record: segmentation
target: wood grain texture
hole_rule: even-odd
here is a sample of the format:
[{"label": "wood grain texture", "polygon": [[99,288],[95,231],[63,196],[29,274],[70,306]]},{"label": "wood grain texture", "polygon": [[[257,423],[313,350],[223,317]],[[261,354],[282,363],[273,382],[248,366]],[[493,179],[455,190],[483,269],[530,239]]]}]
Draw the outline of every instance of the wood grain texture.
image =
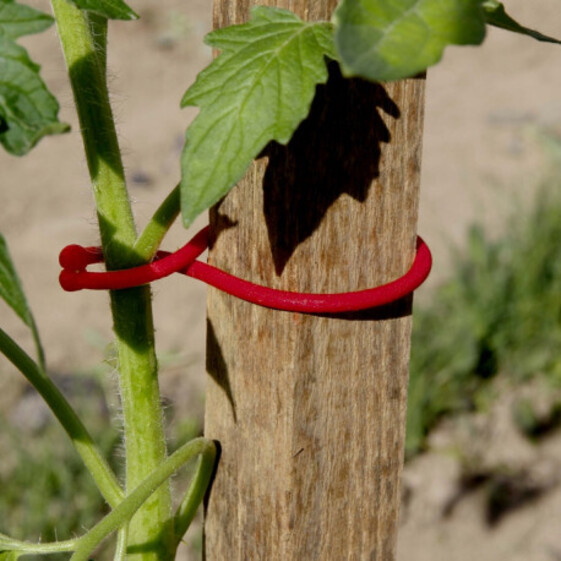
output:
[{"label": "wood grain texture", "polygon": [[[220,442],[221,456],[205,512],[205,560],[210,561],[341,561],[345,560],[392,561],[395,555],[403,455],[411,320],[411,299],[376,311],[339,317],[323,317],[275,311],[249,304],[210,288],[208,302],[206,436]],[[405,273],[413,261],[416,231],[424,94],[423,78],[381,86],[358,80],[344,80],[333,66],[328,84],[319,88],[311,113],[287,147],[272,143],[222,203],[210,212],[214,238],[208,261],[243,278],[274,287],[295,291],[332,292],[363,289],[389,281]],[[290,0],[267,3],[290,9],[309,20],[329,19],[336,0]],[[245,0],[215,0],[215,26],[246,22],[252,2]]]}]

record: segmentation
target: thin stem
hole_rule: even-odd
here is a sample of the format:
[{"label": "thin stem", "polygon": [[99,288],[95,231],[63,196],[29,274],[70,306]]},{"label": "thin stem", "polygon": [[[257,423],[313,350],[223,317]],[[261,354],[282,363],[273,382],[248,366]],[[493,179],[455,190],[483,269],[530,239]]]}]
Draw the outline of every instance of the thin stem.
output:
[{"label": "thin stem", "polygon": [[[52,0],[52,5],[69,73],[79,118],[98,215],[101,238],[106,264],[109,269],[126,268],[143,262],[134,251],[136,233],[126,186],[120,152],[109,100],[105,71],[106,67],[105,32],[98,18],[86,14],[66,0]],[[141,287],[132,289],[111,292],[111,307],[119,361],[119,379],[123,411],[126,449],[126,490],[134,489],[165,460],[166,454],[156,361],[150,287]],[[131,522],[129,530],[129,548],[135,545],[139,555],[128,556],[131,560],[160,561],[173,558],[173,536],[170,524],[171,508],[171,494],[169,485],[163,485],[142,507]]]},{"label": "thin stem", "polygon": [[128,534],[128,525],[124,525],[119,531],[113,559],[113,561],[125,561],[126,557],[127,550]]},{"label": "thin stem", "polygon": [[138,238],[134,246],[135,253],[143,260],[147,262],[151,260],[160,246],[161,242],[180,212],[180,194],[179,185],[177,185],[164,200]]},{"label": "thin stem", "polygon": [[183,512],[191,511],[189,523],[202,500],[209,483],[216,460],[216,447],[213,441],[205,438],[196,438],[182,446],[168,458],[116,507],[81,538],[53,543],[37,544],[15,540],[0,533],[0,551],[19,551],[29,553],[52,553],[74,551],[71,561],[86,561],[93,550],[97,548],[112,532],[119,530],[117,545],[113,561],[125,560],[128,522],[152,494],[179,469],[196,456],[200,456],[199,466],[190,486],[184,503],[186,507]]},{"label": "thin stem", "polygon": [[[134,515],[150,496],[179,469],[192,458],[200,454],[206,458],[205,463],[214,465],[216,449],[213,441],[203,438],[198,438],[188,442],[171,455],[114,509],[79,540],[80,542],[70,561],[87,561],[92,551],[101,544],[103,540],[133,517]],[[203,489],[201,496],[205,494]]]},{"label": "thin stem", "polygon": [[0,350],[8,359],[28,380],[43,398],[69,436],[74,446],[107,502],[113,507],[120,503],[123,498],[124,494],[115,475],[74,410],[52,381],[35,361],[8,335],[0,328]]},{"label": "thin stem", "polygon": [[46,372],[46,363],[45,354],[40,337],[38,328],[33,315],[30,312],[30,325],[29,325],[35,345],[39,362],[39,366]]},{"label": "thin stem", "polygon": [[208,487],[215,467],[216,453],[215,446],[202,453],[199,458],[197,468],[194,476],[174,517],[174,529],[176,540],[176,545],[178,546],[188,529],[192,521]]},{"label": "thin stem", "polygon": [[75,550],[80,539],[74,539],[57,542],[47,543],[41,543],[37,544],[13,539],[6,535],[0,534],[0,551],[4,552],[9,551],[14,551],[23,552],[31,554],[46,554],[53,553],[70,552]]}]

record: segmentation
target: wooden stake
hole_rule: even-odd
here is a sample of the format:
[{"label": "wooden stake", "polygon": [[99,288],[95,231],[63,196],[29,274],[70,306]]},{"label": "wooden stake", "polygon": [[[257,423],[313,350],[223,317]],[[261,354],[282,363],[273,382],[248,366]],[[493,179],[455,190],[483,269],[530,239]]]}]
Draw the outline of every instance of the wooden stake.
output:
[{"label": "wooden stake", "polygon": [[[209,561],[344,561],[349,560],[390,561],[395,558],[404,440],[412,299],[375,311],[338,317],[322,317],[275,311],[251,305],[210,288],[208,300],[208,384],[204,433],[221,444],[221,457],[205,510],[205,558]],[[286,290],[324,292],[357,290],[381,284],[404,274],[412,263],[415,245],[425,80],[421,78],[381,86],[360,80],[344,80],[333,65],[328,86],[320,86],[310,115],[288,146],[270,145],[240,183],[210,215],[215,241],[209,256],[210,263],[251,281]],[[260,2],[291,9],[307,20],[329,19],[337,0],[295,0]],[[215,0],[215,27],[247,21],[252,0]]]}]

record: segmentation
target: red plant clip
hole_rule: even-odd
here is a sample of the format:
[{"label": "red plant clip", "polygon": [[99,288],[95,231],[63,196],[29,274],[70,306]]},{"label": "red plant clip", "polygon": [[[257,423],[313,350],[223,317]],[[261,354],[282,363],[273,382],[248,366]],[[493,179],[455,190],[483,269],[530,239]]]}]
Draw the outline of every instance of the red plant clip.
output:
[{"label": "red plant clip", "polygon": [[229,274],[217,268],[196,259],[209,245],[209,226],[198,233],[184,246],[174,253],[159,251],[154,261],[148,264],[124,270],[101,272],[88,272],[87,265],[104,261],[101,248],[70,245],[62,250],[59,261],[63,269],[59,278],[62,288],[67,291],[75,291],[83,289],[115,290],[144,285],[177,272],[202,281],[238,298],[263,306],[286,311],[316,313],[340,313],[358,311],[386,305],[397,301],[411,293],[424,282],[430,272],[432,261],[430,250],[423,240],[418,236],[416,256],[413,264],[407,273],[398,279],[377,287],[354,292],[323,294],[293,292],[273,289],[252,283]]}]

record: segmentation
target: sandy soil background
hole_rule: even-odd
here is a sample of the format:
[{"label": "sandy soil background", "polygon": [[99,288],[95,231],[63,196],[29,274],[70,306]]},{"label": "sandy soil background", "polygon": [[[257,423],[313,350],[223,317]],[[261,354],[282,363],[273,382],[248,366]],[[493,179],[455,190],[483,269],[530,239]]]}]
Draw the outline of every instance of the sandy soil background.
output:
[{"label": "sandy soil background", "polygon": [[[467,226],[477,218],[499,231],[501,220],[513,207],[524,202],[538,182],[546,162],[539,138],[542,132],[561,134],[561,49],[493,29],[481,48],[449,48],[442,63],[428,74],[420,222],[419,229],[434,251],[435,271],[418,298],[429,299],[431,288],[450,271],[450,245],[461,242]],[[42,63],[42,75],[61,102],[61,119],[72,124],[71,134],[44,140],[31,154],[20,160],[0,152],[0,228],[7,239],[40,328],[52,372],[67,374],[93,366],[103,358],[104,343],[111,339],[106,294],[64,294],[58,286],[57,252],[68,243],[92,244],[97,241],[95,217],[76,118],[55,31],[25,41],[34,59]],[[141,16],[137,23],[111,23],[109,64],[114,103],[137,220],[141,226],[179,178],[178,160],[185,128],[195,111],[179,109],[179,100],[200,69],[210,61],[210,50],[201,43],[212,22],[210,0],[130,1]],[[435,453],[418,458],[407,469],[405,479],[411,497],[405,509],[400,546],[400,561],[494,559],[540,561],[561,559],[561,539],[555,527],[561,520],[561,494],[553,489],[530,507],[525,507],[494,528],[485,522],[482,496],[476,489],[444,518],[444,510],[457,491],[457,464],[435,444]],[[181,358],[182,368],[170,369],[162,379],[163,391],[168,397],[181,395],[185,407],[200,401],[204,383],[205,288],[194,281],[171,278],[155,288],[155,318],[160,348]],[[558,0],[509,0],[505,3],[514,17],[543,32],[561,37],[561,7]],[[3,361],[0,376],[3,409],[16,405],[24,385]],[[19,340],[26,340],[26,331],[1,307],[2,324]],[[561,439],[549,441],[541,456],[560,459]],[[176,247],[189,236],[177,226],[165,246]],[[49,10],[47,1],[38,0],[27,3]]]}]

